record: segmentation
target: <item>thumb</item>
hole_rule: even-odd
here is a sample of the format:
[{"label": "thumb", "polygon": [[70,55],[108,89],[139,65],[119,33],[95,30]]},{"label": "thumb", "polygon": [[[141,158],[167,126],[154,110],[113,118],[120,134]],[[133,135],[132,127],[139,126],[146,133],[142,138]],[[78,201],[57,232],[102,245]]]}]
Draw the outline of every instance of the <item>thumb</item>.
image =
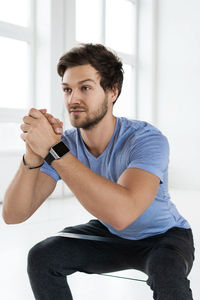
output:
[{"label": "thumb", "polygon": [[43,117],[43,113],[40,111],[34,108],[31,108],[29,111],[29,116],[30,116],[36,119]]},{"label": "thumb", "polygon": [[47,112],[47,109],[39,109],[40,112],[44,114]]}]

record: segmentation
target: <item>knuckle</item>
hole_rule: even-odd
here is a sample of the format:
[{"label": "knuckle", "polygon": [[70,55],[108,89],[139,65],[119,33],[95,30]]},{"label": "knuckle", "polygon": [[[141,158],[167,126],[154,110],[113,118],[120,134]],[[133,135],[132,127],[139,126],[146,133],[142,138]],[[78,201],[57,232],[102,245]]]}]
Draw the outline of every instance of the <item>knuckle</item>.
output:
[{"label": "knuckle", "polygon": [[21,124],[20,128],[24,133],[25,129],[25,128],[23,124]]},{"label": "knuckle", "polygon": [[54,124],[51,126],[55,129],[59,128],[58,124]]},{"label": "knuckle", "polygon": [[29,110],[29,114],[33,113],[34,112],[34,108],[32,108]]},{"label": "knuckle", "polygon": [[23,132],[20,136],[23,141],[27,141],[26,140],[24,133]]},{"label": "knuckle", "polygon": [[28,131],[27,135],[30,136],[33,134],[33,129],[34,128],[30,127],[29,132]]},{"label": "knuckle", "polygon": [[[37,127],[37,122],[32,122],[30,129],[38,128]],[[32,131],[32,130],[31,129],[31,131]]]},{"label": "knuckle", "polygon": [[26,141],[30,143],[32,142],[32,137],[28,132],[26,136]]},{"label": "knuckle", "polygon": [[28,115],[31,115],[32,111],[32,108],[31,108],[28,113]]},{"label": "knuckle", "polygon": [[49,115],[50,114],[46,113],[44,114],[45,118],[49,119]]}]

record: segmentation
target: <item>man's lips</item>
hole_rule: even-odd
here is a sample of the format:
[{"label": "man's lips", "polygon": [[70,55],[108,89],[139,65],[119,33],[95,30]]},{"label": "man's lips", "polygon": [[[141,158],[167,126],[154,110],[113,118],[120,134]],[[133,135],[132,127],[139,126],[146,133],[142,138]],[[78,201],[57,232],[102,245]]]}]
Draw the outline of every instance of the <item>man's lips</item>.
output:
[{"label": "man's lips", "polygon": [[70,114],[74,115],[78,115],[84,112],[84,110],[70,110]]},{"label": "man's lips", "polygon": [[71,113],[76,113],[74,114],[78,113],[85,112],[85,109],[81,108],[73,108],[69,109],[70,114]]},{"label": "man's lips", "polygon": [[84,111],[72,111],[69,113],[74,114],[79,114],[83,112]]}]

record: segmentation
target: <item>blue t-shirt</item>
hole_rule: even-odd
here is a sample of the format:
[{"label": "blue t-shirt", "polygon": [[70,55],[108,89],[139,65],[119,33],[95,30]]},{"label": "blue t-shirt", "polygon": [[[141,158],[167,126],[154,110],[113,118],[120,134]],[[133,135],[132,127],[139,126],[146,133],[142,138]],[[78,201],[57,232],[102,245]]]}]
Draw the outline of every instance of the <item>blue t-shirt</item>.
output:
[{"label": "blue t-shirt", "polygon": [[[169,147],[167,139],[157,128],[147,122],[135,120],[129,120],[125,118],[117,118],[115,130],[111,139],[104,152],[100,156],[95,157],[89,152],[82,139],[79,129],[74,129],[66,130],[62,136],[62,140],[70,147],[70,152],[89,168],[98,174],[116,183],[121,175],[127,168],[138,168],[149,172],[160,178],[160,183],[158,192],[154,200],[151,204],[137,220],[123,230],[116,230],[108,224],[100,220],[112,233],[124,238],[136,240],[163,233],[173,227],[190,228],[188,222],[180,215],[175,206],[171,201],[168,191],[168,174],[169,152]],[[59,175],[52,166],[50,166],[45,162],[40,170],[53,177],[56,181],[60,179]]]}]

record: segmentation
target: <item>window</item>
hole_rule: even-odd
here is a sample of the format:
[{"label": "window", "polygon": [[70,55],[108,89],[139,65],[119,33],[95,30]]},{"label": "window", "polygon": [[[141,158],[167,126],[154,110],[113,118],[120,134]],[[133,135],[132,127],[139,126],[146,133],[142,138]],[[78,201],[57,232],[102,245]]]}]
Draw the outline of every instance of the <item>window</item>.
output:
[{"label": "window", "polygon": [[105,36],[105,43],[112,48],[120,52],[131,54],[135,53],[134,52],[134,48],[135,18],[135,6],[132,1],[122,0],[106,0],[106,15],[105,22],[106,26],[105,31],[106,35]]},{"label": "window", "polygon": [[[4,144],[0,143],[0,151],[10,150],[15,151],[24,148],[24,145],[19,143],[19,136],[16,132],[22,117],[33,102],[34,94],[33,66],[34,60],[34,44],[33,7],[34,0],[7,0],[5,1],[0,1],[0,80],[1,84],[0,95],[0,139],[5,141],[5,133],[10,137]],[[9,146],[9,140],[13,144]]]},{"label": "window", "polygon": [[28,89],[29,77],[28,64],[28,53],[29,47],[27,43],[22,41],[17,40],[5,37],[0,37],[0,53],[1,51],[0,60],[0,66],[1,64],[0,73],[0,80],[1,84],[0,95],[0,107],[11,108],[15,108],[22,109],[27,107],[28,101]]},{"label": "window", "polygon": [[114,114],[118,116],[125,116],[129,118],[134,118],[136,113],[135,110],[136,102],[134,90],[135,88],[135,75],[136,37],[136,5],[134,1],[128,0],[76,0],[76,36],[75,38],[76,42],[83,42],[102,43],[115,51],[122,60],[125,73],[124,74],[124,82],[121,95],[114,106]]},{"label": "window", "polygon": [[99,43],[102,39],[102,5],[103,1],[101,0],[76,0],[76,41],[88,43],[87,42]]},{"label": "window", "polygon": [[30,9],[30,0],[9,0],[3,1],[1,0],[0,3],[0,20],[4,22],[17,25],[26,27],[29,25],[30,21],[30,13],[29,15]]}]

